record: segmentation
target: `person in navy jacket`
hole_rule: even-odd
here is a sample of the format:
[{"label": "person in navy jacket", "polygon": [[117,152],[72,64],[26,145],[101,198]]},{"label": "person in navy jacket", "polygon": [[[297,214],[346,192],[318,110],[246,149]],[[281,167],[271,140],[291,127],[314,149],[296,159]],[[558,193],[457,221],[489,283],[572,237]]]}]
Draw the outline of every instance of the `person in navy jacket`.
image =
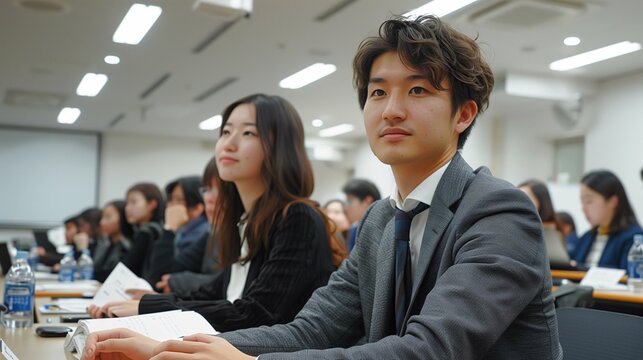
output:
[{"label": "person in navy jacket", "polygon": [[626,194],[623,185],[616,175],[606,170],[589,172],[581,179],[581,200],[584,213],[592,228],[579,239],[576,247],[571,255],[578,263],[588,266],[595,266],[626,269],[628,252],[633,242],[634,234],[643,234]]}]

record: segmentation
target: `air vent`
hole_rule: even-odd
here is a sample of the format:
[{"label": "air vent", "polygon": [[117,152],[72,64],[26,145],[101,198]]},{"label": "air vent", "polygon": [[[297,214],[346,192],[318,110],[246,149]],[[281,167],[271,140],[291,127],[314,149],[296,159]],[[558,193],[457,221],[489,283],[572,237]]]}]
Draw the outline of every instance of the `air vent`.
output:
[{"label": "air vent", "polygon": [[220,26],[211,33],[195,47],[192,51],[195,54],[199,53],[202,51],[231,28],[238,20],[235,20],[226,22]]},{"label": "air vent", "polygon": [[358,0],[342,0],[333,6],[329,8],[320,14],[316,17],[315,16],[315,20],[319,22],[323,22],[336,15],[343,10],[348,6],[356,2]]},{"label": "air vent", "polygon": [[15,3],[19,7],[31,11],[42,13],[62,13],[67,12],[68,8],[67,4],[58,1],[50,0],[20,0]]},{"label": "air vent", "polygon": [[108,125],[109,128],[113,128],[121,121],[126,117],[125,113],[121,113],[117,115]]},{"label": "air vent", "polygon": [[208,89],[196,97],[195,96],[194,101],[200,102],[216,93],[235,82],[239,79],[235,77],[229,77],[231,78],[227,78]]},{"label": "air vent", "polygon": [[469,17],[470,21],[480,24],[490,24],[503,26],[522,27],[533,27],[542,25],[561,18],[578,15],[585,10],[586,6],[582,2],[567,0],[503,0],[480,10],[474,13]]},{"label": "air vent", "polygon": [[148,88],[140,95],[141,100],[146,98],[160,87],[163,83],[169,79],[171,74],[167,73],[162,76]]},{"label": "air vent", "polygon": [[57,109],[62,106],[66,99],[66,95],[62,94],[54,93],[31,91],[10,89],[5,93],[4,104],[12,106],[17,106],[31,108],[53,108]]}]

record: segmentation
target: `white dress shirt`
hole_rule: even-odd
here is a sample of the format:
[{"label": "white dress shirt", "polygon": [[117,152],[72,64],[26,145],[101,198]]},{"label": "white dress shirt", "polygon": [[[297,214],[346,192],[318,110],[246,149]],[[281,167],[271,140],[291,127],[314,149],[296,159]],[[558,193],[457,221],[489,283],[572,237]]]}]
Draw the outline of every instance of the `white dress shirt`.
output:
[{"label": "white dress shirt", "polygon": [[[226,292],[226,299],[231,303],[241,298],[245,285],[250,267],[251,261],[247,261],[243,265],[239,261],[231,265],[231,271],[230,280]],[[246,239],[245,232],[247,225],[247,215],[243,214],[238,224],[239,231],[241,242],[240,258],[245,258],[248,254],[249,248]]]},{"label": "white dress shirt", "polygon": [[[437,188],[439,182],[451,161],[449,161],[420,183],[406,198],[402,200],[396,184],[395,184],[389,200],[392,207],[400,209],[407,212],[412,210],[421,202],[429,205]],[[412,219],[410,230],[410,238],[411,268],[412,274],[414,274],[422,244],[422,240],[430,211],[430,208],[418,214]]]}]

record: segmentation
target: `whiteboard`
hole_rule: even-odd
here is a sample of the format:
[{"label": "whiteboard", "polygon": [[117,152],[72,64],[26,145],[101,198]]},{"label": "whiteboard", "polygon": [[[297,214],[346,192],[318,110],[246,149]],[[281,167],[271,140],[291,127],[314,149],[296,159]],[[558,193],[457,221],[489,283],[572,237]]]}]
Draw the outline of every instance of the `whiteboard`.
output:
[{"label": "whiteboard", "polygon": [[75,214],[86,208],[97,204],[98,172],[100,157],[100,135],[95,133],[77,133],[0,127],[0,226],[19,228],[48,228],[59,225],[66,218]]}]

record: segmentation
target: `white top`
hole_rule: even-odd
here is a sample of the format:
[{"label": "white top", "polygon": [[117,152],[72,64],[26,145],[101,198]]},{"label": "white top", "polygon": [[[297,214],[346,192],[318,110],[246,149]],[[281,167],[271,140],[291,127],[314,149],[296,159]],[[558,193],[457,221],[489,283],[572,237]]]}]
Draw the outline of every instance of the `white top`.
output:
[{"label": "white top", "polygon": [[608,233],[603,235],[597,235],[588,255],[585,262],[587,266],[591,267],[594,266],[598,266],[600,259],[609,237]]},{"label": "white top", "polygon": [[[392,207],[396,207],[407,212],[412,210],[421,202],[431,205],[430,203],[437,188],[438,184],[444,173],[450,163],[450,161],[424,180],[402,201],[400,197],[398,189],[395,184],[389,200]],[[415,274],[415,270],[418,260],[418,255],[420,252],[424,232],[430,211],[430,208],[418,214],[412,219],[410,231],[411,272]]]},{"label": "white top", "polygon": [[[247,261],[244,265],[239,262],[232,264],[230,279],[226,292],[226,299],[231,303],[241,298],[245,285],[250,267],[251,261]],[[240,258],[247,256],[249,249],[246,239],[245,232],[247,225],[247,215],[243,214],[239,223],[237,224],[239,231],[241,242],[241,251]]]}]

